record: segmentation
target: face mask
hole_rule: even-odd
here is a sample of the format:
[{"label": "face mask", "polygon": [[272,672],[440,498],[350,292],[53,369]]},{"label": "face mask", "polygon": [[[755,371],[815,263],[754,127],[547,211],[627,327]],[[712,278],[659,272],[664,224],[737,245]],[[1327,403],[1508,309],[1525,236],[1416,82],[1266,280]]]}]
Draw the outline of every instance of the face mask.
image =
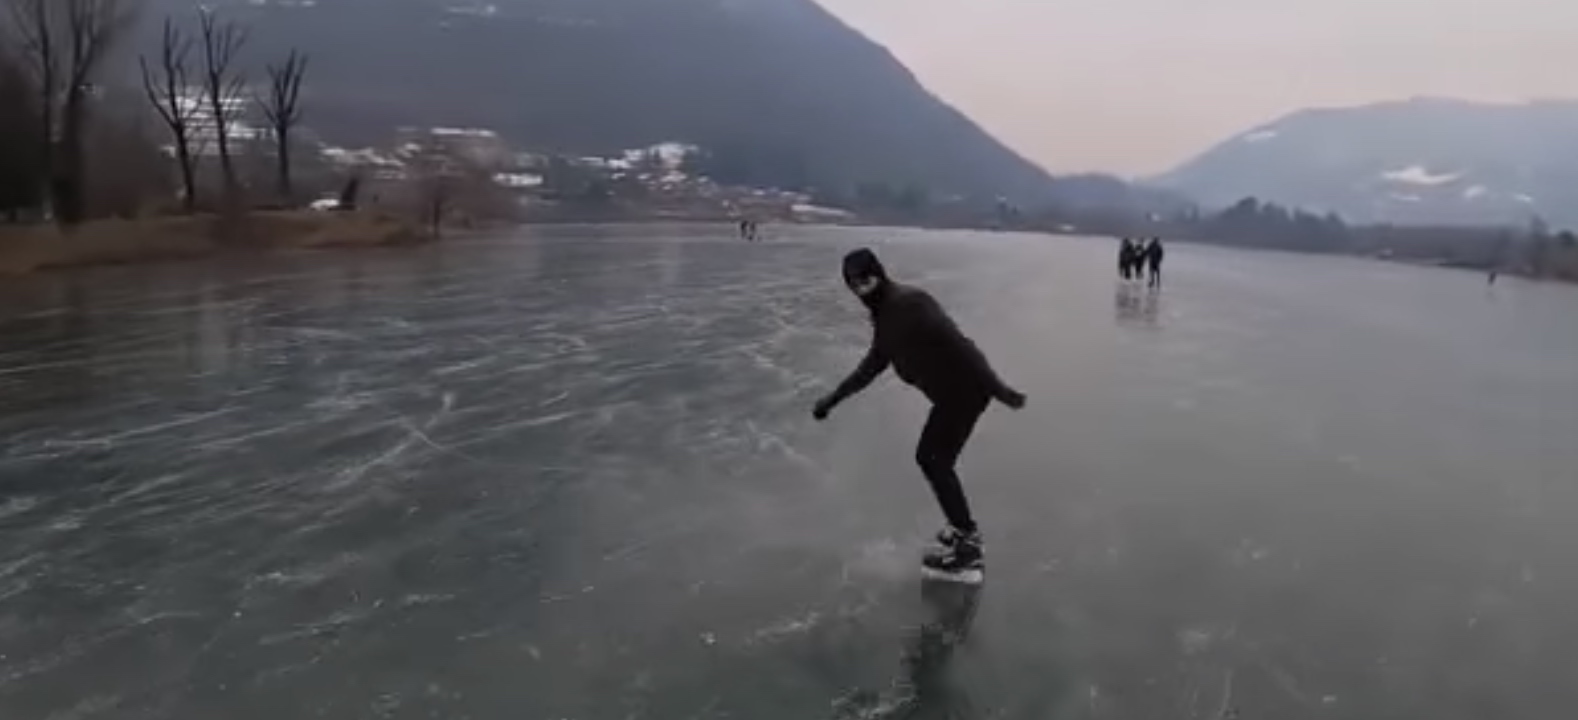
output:
[{"label": "face mask", "polygon": [[872,276],[861,278],[855,278],[847,279],[847,283],[850,288],[857,296],[866,297],[875,291],[879,286],[881,281],[879,277]]}]

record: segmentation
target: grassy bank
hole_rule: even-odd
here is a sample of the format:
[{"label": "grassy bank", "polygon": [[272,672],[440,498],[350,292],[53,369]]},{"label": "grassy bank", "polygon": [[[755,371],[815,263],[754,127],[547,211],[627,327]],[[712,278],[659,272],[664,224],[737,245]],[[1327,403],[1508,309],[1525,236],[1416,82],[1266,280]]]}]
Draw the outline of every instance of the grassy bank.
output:
[{"label": "grassy bank", "polygon": [[176,216],[90,222],[65,233],[52,225],[0,226],[0,275],[24,274],[44,269],[143,262],[204,256],[234,250],[384,246],[417,243],[427,238],[409,223],[384,215],[369,213],[326,213],[301,211],[253,212],[235,219],[216,216]]}]

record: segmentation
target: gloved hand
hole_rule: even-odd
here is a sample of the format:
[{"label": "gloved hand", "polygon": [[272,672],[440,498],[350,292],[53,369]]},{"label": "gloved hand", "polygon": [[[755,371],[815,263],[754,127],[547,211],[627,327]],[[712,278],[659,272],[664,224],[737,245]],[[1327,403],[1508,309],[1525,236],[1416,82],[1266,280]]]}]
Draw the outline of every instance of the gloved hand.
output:
[{"label": "gloved hand", "polygon": [[813,417],[818,421],[825,420],[828,416],[835,403],[831,397],[825,397],[818,400],[813,409]]},{"label": "gloved hand", "polygon": [[1014,410],[1019,410],[1023,408],[1027,399],[1024,394],[1010,388],[1004,388],[998,392],[996,399],[1001,403]]}]

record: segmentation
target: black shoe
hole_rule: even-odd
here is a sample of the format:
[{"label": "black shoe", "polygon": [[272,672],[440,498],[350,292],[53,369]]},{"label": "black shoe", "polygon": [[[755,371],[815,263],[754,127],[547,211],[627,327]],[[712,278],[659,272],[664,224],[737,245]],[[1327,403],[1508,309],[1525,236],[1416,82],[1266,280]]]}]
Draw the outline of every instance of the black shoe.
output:
[{"label": "black shoe", "polygon": [[935,541],[937,544],[937,550],[944,551],[952,548],[959,538],[965,534],[951,525],[947,525],[935,534]]},{"label": "black shoe", "polygon": [[982,582],[984,578],[984,566],[981,537],[978,531],[966,534],[955,531],[952,545],[938,551],[927,553],[923,559],[923,574],[936,579],[975,584]]}]

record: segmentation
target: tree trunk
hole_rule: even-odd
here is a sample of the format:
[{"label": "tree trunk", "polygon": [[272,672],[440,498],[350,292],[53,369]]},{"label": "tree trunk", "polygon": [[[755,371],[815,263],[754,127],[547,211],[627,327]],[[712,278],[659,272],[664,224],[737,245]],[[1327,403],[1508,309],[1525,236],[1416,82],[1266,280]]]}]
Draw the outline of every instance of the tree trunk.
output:
[{"label": "tree trunk", "polygon": [[53,215],[56,166],[56,144],[57,106],[56,87],[57,81],[52,52],[46,38],[42,51],[39,94],[40,98],[40,159],[42,191],[38,196],[44,205],[44,217]]},{"label": "tree trunk", "polygon": [[53,173],[52,193],[57,223],[64,227],[74,226],[82,222],[86,214],[83,199],[83,137],[85,124],[82,87],[68,88],[61,120],[61,137]]},{"label": "tree trunk", "polygon": [[194,214],[197,206],[197,187],[193,159],[191,155],[189,141],[184,130],[176,136],[176,146],[177,158],[180,169],[184,191],[183,204],[183,211],[189,215]]},{"label": "tree trunk", "polygon": [[293,207],[294,203],[291,173],[289,135],[288,129],[281,128],[277,134],[278,188],[282,203]]},{"label": "tree trunk", "polygon": [[[227,111],[216,110],[215,114],[216,122],[216,140],[219,154],[222,175],[227,202],[232,199],[238,188],[238,184],[235,173],[229,145],[228,116],[223,113]],[[220,108],[221,102],[216,99],[212,105],[216,108]]]}]

